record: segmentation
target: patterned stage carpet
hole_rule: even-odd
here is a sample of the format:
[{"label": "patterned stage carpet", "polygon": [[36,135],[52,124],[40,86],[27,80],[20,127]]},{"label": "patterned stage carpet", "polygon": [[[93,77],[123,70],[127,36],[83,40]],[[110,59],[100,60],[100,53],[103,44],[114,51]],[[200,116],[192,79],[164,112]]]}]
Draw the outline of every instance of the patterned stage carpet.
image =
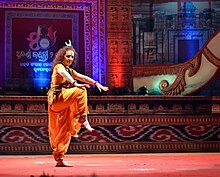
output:
[{"label": "patterned stage carpet", "polygon": [[0,176],[3,177],[74,177],[72,176],[81,177],[123,177],[141,177],[139,176],[148,177],[217,177],[220,173],[220,153],[156,153],[154,154],[95,154],[73,155],[68,154],[66,157],[67,162],[73,165],[73,167],[68,167],[62,168],[54,167],[55,163],[51,156],[46,155],[16,156],[0,156]]},{"label": "patterned stage carpet", "polygon": [[[82,128],[77,139],[73,138],[69,149],[69,153],[74,154],[95,154],[104,153],[108,154],[115,153],[152,153],[195,152],[220,152],[220,97],[204,97],[188,96],[184,97],[148,96],[131,96],[93,96],[89,97],[89,105],[90,111],[89,118],[91,125],[95,128],[95,132],[89,132]],[[46,155],[51,154],[51,149],[49,143],[48,128],[47,98],[44,96],[0,96],[0,155]]]}]

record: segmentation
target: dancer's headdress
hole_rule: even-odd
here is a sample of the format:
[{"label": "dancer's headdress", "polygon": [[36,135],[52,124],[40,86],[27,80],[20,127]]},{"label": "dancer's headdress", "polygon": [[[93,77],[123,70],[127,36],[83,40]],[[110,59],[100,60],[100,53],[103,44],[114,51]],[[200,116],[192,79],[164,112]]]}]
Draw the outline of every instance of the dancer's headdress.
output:
[{"label": "dancer's headdress", "polygon": [[67,44],[67,42],[65,42],[65,45],[71,47],[72,45],[71,40],[69,40]]}]

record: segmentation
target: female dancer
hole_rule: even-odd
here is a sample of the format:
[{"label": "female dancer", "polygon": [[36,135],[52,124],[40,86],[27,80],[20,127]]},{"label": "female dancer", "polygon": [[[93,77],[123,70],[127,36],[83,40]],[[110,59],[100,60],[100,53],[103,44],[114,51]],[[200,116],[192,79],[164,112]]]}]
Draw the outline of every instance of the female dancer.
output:
[{"label": "female dancer", "polygon": [[[52,69],[51,86],[48,92],[48,103],[49,125],[49,134],[50,144],[53,151],[53,157],[57,162],[56,167],[68,167],[72,166],[63,160],[63,158],[68,149],[70,142],[72,136],[77,137],[82,124],[89,132],[94,130],[90,125],[87,116],[89,112],[87,102],[87,92],[86,88],[90,88],[90,84],[96,86],[100,91],[107,91],[108,87],[103,86],[98,82],[87,76],[79,73],[70,67],[76,60],[77,53],[73,47],[72,48],[71,42],[66,46],[62,47],[57,53],[53,61]],[[77,83],[77,80],[81,81],[84,84]]]}]

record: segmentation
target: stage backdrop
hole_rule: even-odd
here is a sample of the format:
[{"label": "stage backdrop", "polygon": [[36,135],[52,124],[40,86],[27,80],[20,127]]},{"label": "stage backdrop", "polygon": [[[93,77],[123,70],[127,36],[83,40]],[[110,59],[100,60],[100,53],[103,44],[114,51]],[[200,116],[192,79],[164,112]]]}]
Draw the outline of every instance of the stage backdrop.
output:
[{"label": "stage backdrop", "polygon": [[79,52],[79,13],[62,13],[46,12],[14,11],[6,11],[6,28],[12,30],[6,30],[6,34],[5,69],[6,71],[5,76],[6,86],[15,87],[32,87],[36,88],[43,87],[48,87],[50,84],[51,69],[52,61],[58,49],[64,45],[65,45],[65,41],[71,40],[75,49]]}]

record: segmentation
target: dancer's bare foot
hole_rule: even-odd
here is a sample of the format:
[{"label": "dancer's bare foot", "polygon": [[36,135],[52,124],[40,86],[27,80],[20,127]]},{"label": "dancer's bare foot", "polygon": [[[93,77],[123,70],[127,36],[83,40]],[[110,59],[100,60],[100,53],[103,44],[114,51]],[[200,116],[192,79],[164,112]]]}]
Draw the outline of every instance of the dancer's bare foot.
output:
[{"label": "dancer's bare foot", "polygon": [[62,159],[59,159],[57,162],[57,163],[55,167],[73,167],[71,166],[73,165],[69,164]]},{"label": "dancer's bare foot", "polygon": [[88,121],[87,119],[82,125],[89,131],[91,132],[95,130],[91,127],[89,122]]},{"label": "dancer's bare foot", "polygon": [[78,138],[79,136],[80,135],[76,134],[72,136],[75,138]]},{"label": "dancer's bare foot", "polygon": [[81,123],[88,131],[92,132],[94,129],[91,127],[89,122],[87,116],[81,116],[79,119],[79,123]]}]

